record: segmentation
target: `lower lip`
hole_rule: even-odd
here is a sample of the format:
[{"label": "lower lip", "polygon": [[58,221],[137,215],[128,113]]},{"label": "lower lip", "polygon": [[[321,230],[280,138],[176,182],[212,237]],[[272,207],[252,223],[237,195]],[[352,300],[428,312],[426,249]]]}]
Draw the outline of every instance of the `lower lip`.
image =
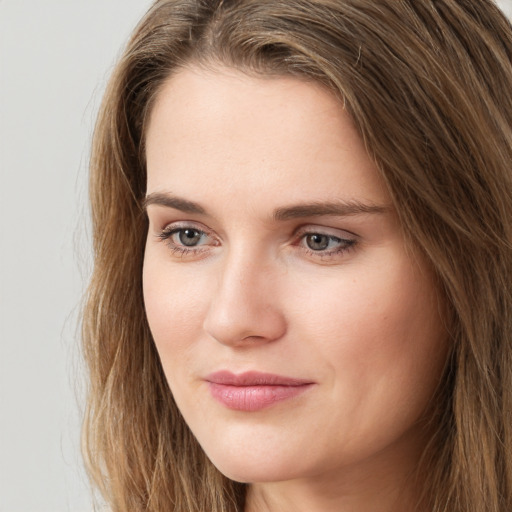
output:
[{"label": "lower lip", "polygon": [[252,412],[260,410],[271,406],[276,403],[293,398],[301,394],[310,388],[313,384],[307,384],[290,386],[282,385],[270,385],[238,386],[221,384],[209,382],[209,388],[213,398],[228,408],[234,410]]}]

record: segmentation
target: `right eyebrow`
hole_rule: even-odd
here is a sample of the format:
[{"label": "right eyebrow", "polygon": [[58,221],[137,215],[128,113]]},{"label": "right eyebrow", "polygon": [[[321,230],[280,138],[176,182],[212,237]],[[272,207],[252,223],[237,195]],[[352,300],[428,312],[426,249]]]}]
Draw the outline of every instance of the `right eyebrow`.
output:
[{"label": "right eyebrow", "polygon": [[145,197],[143,204],[143,209],[146,210],[149,205],[157,205],[175,209],[186,213],[201,214],[206,214],[204,208],[197,203],[165,193],[151,193]]}]

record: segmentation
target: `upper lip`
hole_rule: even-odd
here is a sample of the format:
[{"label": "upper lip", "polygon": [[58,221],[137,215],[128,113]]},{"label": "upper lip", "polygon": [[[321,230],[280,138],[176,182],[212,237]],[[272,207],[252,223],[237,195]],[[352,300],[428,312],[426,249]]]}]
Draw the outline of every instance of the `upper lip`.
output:
[{"label": "upper lip", "polygon": [[254,371],[250,371],[238,374],[235,374],[229,371],[223,370],[212,373],[204,379],[210,383],[233,386],[299,386],[308,384],[312,384],[312,381],[273,374]]}]

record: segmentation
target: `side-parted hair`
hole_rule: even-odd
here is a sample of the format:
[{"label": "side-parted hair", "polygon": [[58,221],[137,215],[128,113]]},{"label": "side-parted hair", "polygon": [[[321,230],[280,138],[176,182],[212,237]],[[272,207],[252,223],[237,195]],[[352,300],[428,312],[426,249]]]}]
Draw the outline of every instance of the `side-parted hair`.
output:
[{"label": "side-parted hair", "polygon": [[146,185],[144,137],[152,106],[164,82],[183,66],[223,65],[266,76],[291,76],[322,83],[340,98],[340,108],[346,108],[387,184],[407,240],[422,253],[433,270],[446,306],[451,351],[432,417],[433,433],[418,470],[424,485],[424,497],[431,512],[503,512],[512,511],[512,27],[491,0],[159,0],[139,23],[108,85],[94,135],[90,180],[95,264],[83,316],[83,346],[90,373],[89,402],[83,431],[84,453],[90,474],[113,512],[242,512],[246,485],[228,480],[211,464],[186,425],[171,396],[146,320],[142,292],[142,270],[147,223],[143,208]]}]

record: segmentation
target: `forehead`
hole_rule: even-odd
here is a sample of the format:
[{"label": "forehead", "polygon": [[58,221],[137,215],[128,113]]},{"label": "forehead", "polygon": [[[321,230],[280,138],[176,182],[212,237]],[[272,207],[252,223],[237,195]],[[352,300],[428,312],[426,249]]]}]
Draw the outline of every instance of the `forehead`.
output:
[{"label": "forehead", "polygon": [[187,196],[215,190],[222,194],[241,194],[253,196],[258,190],[265,189],[266,197],[287,193],[290,201],[303,200],[353,199],[379,202],[388,201],[387,192],[374,164],[369,158],[350,117],[339,100],[322,85],[291,77],[257,77],[232,69],[205,70],[198,68],[184,68],[171,77],[160,90],[152,111],[147,133],[148,192],[172,192]]}]

